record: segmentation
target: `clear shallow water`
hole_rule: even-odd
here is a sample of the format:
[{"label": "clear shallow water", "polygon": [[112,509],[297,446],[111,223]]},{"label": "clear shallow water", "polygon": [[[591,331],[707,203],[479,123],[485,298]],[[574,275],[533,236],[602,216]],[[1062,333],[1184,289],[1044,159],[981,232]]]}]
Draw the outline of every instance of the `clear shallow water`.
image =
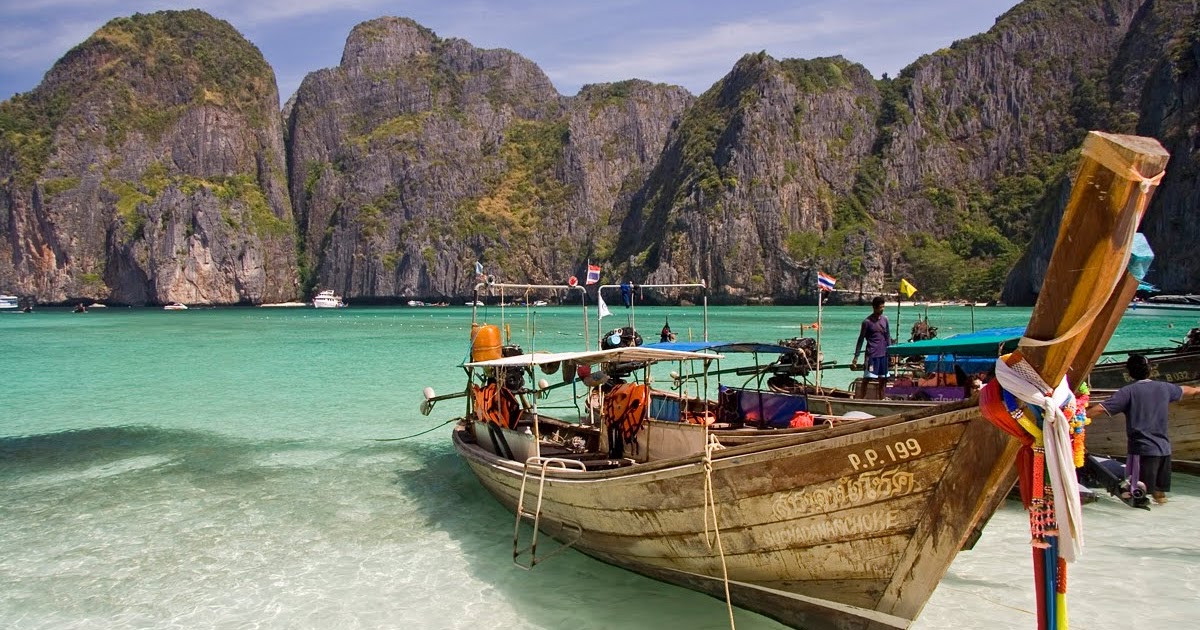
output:
[{"label": "clear shallow water", "polygon": [[[571,551],[527,573],[510,564],[513,517],[481,489],[448,444],[449,425],[433,429],[462,410],[455,401],[443,403],[427,418],[416,412],[427,384],[443,394],[460,388],[470,313],[462,308],[330,310],[223,309],[170,312],[146,309],[95,310],[85,315],[47,309],[31,314],[0,314],[0,628],[596,628],[729,627],[723,602],[613,568]],[[1171,504],[1150,512],[1130,510],[1110,498],[1085,507],[1088,548],[1070,573],[1072,626],[1077,627],[1190,627],[1200,607],[1200,481],[1178,474]],[[989,524],[975,550],[961,554],[914,627],[1032,627],[1027,518],[1018,506],[1006,505]],[[710,338],[772,340],[799,335],[799,325],[816,321],[815,308],[719,308],[710,313]],[[527,349],[581,349],[577,308],[507,309],[513,340]],[[1110,348],[1165,345],[1198,323],[1187,318],[1141,314],[1124,319]],[[822,336],[827,358],[846,361],[866,308],[826,308]],[[700,337],[703,323],[697,310],[637,309],[637,325],[654,337],[665,315],[680,338]],[[942,336],[971,330],[971,308],[930,308],[930,318]],[[976,327],[1024,324],[1029,309],[975,309]],[[779,628],[768,619],[737,609],[738,628]],[[826,372],[825,382],[845,385],[852,375],[843,370]],[[898,326],[906,334],[916,311],[904,309]],[[616,309],[605,330],[625,323],[625,311]],[[435,430],[407,440],[378,442],[427,430]]]}]

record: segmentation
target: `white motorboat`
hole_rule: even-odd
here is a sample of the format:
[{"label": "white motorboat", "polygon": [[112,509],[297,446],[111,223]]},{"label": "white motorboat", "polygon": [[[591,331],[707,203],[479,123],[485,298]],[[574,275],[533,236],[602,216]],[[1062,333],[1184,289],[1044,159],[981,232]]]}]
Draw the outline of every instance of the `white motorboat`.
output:
[{"label": "white motorboat", "polygon": [[163,307],[164,310],[187,310],[188,308],[186,305],[178,302],[171,302]]},{"label": "white motorboat", "polygon": [[337,296],[333,290],[325,290],[318,293],[313,300],[313,306],[316,308],[341,308],[347,306],[340,296]]},{"label": "white motorboat", "polygon": [[0,294],[0,309],[14,309],[19,308],[19,297],[14,295],[8,295]]}]

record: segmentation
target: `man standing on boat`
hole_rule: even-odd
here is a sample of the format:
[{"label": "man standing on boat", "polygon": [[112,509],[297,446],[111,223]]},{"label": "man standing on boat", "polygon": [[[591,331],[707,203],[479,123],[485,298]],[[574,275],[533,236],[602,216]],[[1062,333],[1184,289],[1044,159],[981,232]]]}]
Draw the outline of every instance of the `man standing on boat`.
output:
[{"label": "man standing on boat", "polygon": [[1148,359],[1142,354],[1130,354],[1125,367],[1134,381],[1118,390],[1109,398],[1088,408],[1087,416],[1091,418],[1122,413],[1126,414],[1126,429],[1128,442],[1126,468],[1129,472],[1131,489],[1142,481],[1157,504],[1167,504],[1166,492],[1170,490],[1171,472],[1171,445],[1168,435],[1168,405],[1185,397],[1193,398],[1200,396],[1200,388],[1180,385],[1150,379],[1151,370]]},{"label": "man standing on boat", "polygon": [[879,397],[882,398],[884,385],[888,374],[888,361],[887,350],[892,340],[890,333],[890,324],[884,313],[885,298],[877,295],[872,301],[873,312],[862,321],[851,365],[852,370],[858,369],[858,359],[865,339],[866,345],[864,385],[873,377],[879,379]]}]

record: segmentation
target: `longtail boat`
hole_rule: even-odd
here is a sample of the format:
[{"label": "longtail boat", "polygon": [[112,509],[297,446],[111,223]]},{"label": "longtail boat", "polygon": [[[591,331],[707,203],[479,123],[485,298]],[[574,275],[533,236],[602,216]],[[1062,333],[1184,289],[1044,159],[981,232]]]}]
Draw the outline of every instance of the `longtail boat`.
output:
[{"label": "longtail boat", "polygon": [[[1173,470],[1200,474],[1200,400],[1186,398],[1170,406],[1168,418],[1168,434],[1171,440]],[[1145,355],[1150,361],[1152,378],[1183,385],[1200,385],[1200,329],[1193,329],[1185,342],[1175,349],[1139,350],[1127,351]],[[1122,457],[1127,453],[1126,423],[1124,414],[1093,418],[1087,432],[1087,447],[1090,452],[1107,456]],[[1093,400],[1100,401],[1115,389],[1131,381],[1124,361],[1114,363],[1098,364],[1088,375]]]},{"label": "longtail boat", "polygon": [[[463,365],[469,382],[463,392],[440,397],[427,390],[426,413],[436,400],[465,397],[468,407],[452,433],[454,446],[484,487],[514,514],[513,560],[531,569],[562,549],[572,548],[611,564],[718,597],[736,605],[798,628],[906,628],[916,618],[959,550],[972,541],[1015,482],[1021,441],[993,425],[972,402],[960,402],[724,448],[705,423],[646,423],[649,386],[635,377],[659,361],[711,361],[712,355],[632,347],[504,356],[496,327],[472,323],[472,360]],[[1084,144],[1084,156],[1034,313],[1017,352],[1047,384],[1060,382],[1089,331],[1108,324],[1096,318],[1114,289],[1151,188],[1128,174],[1156,175],[1165,167],[1167,153],[1153,140],[1091,132]],[[550,417],[548,398],[555,388],[538,376],[562,369],[570,387],[589,387],[587,411],[574,416]],[[546,534],[559,543],[538,542]]]}]

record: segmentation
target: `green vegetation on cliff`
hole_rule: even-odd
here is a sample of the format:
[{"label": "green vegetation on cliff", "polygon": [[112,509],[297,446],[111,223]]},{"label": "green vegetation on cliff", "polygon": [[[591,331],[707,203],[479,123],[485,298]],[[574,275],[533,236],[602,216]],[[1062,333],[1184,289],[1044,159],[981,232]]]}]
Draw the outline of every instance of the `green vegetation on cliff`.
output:
[{"label": "green vegetation on cliff", "polygon": [[101,131],[109,148],[119,147],[133,131],[155,141],[192,106],[208,104],[244,113],[254,127],[263,126],[273,106],[273,72],[258,50],[227,23],[198,10],[138,14],[113,20],[61,58],[40,87],[0,104],[0,160],[7,154],[15,164],[14,182],[27,187],[42,177],[50,161],[56,130],[72,120],[83,126],[81,107],[99,107],[103,117]]},{"label": "green vegetation on cliff", "polygon": [[505,163],[502,171],[487,182],[489,191],[480,198],[465,201],[456,208],[453,221],[456,238],[464,238],[472,234],[485,235],[510,244],[515,240],[526,244],[534,237],[546,213],[554,209],[561,209],[571,189],[556,176],[556,169],[562,158],[563,149],[568,139],[568,128],[565,120],[542,121],[516,120],[506,129],[499,153]]}]

